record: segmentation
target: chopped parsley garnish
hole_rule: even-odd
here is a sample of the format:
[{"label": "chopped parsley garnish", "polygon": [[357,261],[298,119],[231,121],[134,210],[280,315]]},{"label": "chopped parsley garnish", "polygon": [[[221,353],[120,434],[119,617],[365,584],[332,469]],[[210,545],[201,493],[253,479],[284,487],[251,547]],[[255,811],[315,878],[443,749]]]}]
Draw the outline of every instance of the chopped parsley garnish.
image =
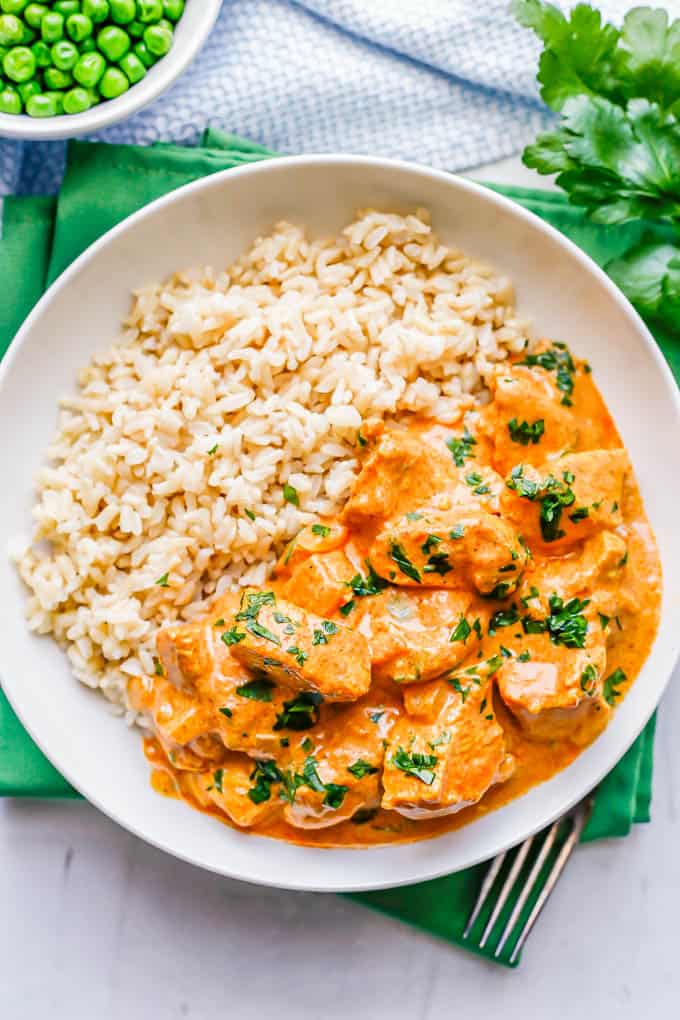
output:
[{"label": "chopped parsley garnish", "polygon": [[290,617],[280,612],[277,611],[273,613],[273,617],[276,623],[283,625],[283,633],[290,636],[294,634],[296,629],[299,624],[294,623]]},{"label": "chopped parsley garnish", "polygon": [[373,569],[370,563],[366,560],[368,571],[366,579],[360,574],[356,574],[351,581],[345,583],[351,588],[356,596],[363,597],[376,595],[388,586],[388,582],[379,576]]},{"label": "chopped parsley garnish", "polygon": [[319,707],[323,701],[323,696],[317,692],[303,691],[289,701],[284,701],[283,710],[277,714],[273,730],[277,731],[284,730],[302,731],[313,727],[319,720]]},{"label": "chopped parsley garnish", "polygon": [[573,504],[575,500],[574,492],[569,486],[574,479],[573,473],[567,471],[563,473],[563,482],[551,475],[540,483],[524,476],[524,465],[521,464],[512,469],[510,478],[507,482],[507,487],[523,498],[541,503],[539,522],[542,536],[545,542],[551,542],[563,537],[565,533],[559,526],[563,509]]},{"label": "chopped parsley garnish", "polygon": [[490,486],[484,482],[483,478],[477,471],[468,473],[465,477],[466,484],[472,488],[475,495],[486,495],[491,493]]},{"label": "chopped parsley garnish", "polygon": [[438,762],[438,756],[415,752],[409,753],[400,746],[392,756],[392,762],[395,767],[429,786],[433,784],[435,777],[434,769]]},{"label": "chopped parsley garnish", "polygon": [[581,506],[574,511],[568,515],[570,520],[574,523],[577,523],[584,520],[589,517],[589,508],[585,506]]},{"label": "chopped parsley garnish", "polygon": [[294,506],[299,507],[300,503],[298,492],[295,487],[288,483],[285,483],[283,487],[283,494],[284,500]]},{"label": "chopped parsley garnish", "polygon": [[282,780],[283,786],[282,797],[292,803],[295,799],[296,792],[302,786],[306,785],[315,792],[324,793],[323,805],[336,809],[340,807],[349,787],[333,783],[324,784],[318,774],[316,760],[310,755],[305,760],[301,774],[290,772],[282,773]]},{"label": "chopped parsley garnish", "polygon": [[213,782],[215,787],[219,793],[223,793],[223,783],[224,771],[221,767],[213,773]]},{"label": "chopped parsley garnish", "polygon": [[294,656],[299,666],[304,666],[305,663],[309,655],[296,646],[292,646],[285,650],[290,654]]},{"label": "chopped parsley garnish", "polygon": [[529,661],[531,657],[530,653],[528,649],[522,651],[518,657],[518,662],[525,662]]},{"label": "chopped parsley garnish", "polygon": [[419,572],[407,556],[402,546],[399,543],[393,542],[390,545],[390,556],[399,568],[402,573],[418,583],[422,581],[421,576]]},{"label": "chopped parsley garnish", "polygon": [[260,677],[252,680],[236,688],[236,693],[242,697],[252,700],[263,702],[272,702],[272,692],[275,685],[264,677]]},{"label": "chopped parsley garnish", "polygon": [[235,625],[233,627],[221,634],[221,640],[229,647],[234,645],[244,640],[246,636],[245,632],[238,630]]},{"label": "chopped parsley garnish", "polygon": [[216,627],[221,627],[225,626],[225,622],[226,622],[224,618],[220,618],[214,622],[213,626]]},{"label": "chopped parsley garnish", "polygon": [[449,744],[451,740],[451,734],[449,730],[444,730],[433,740],[428,742],[429,747],[433,750],[440,746]]},{"label": "chopped parsley garnish", "polygon": [[453,540],[458,540],[464,538],[465,529],[464,525],[459,524],[454,527],[454,529],[449,532],[449,538]]},{"label": "chopped parsley garnish", "polygon": [[376,773],[380,770],[363,759],[360,758],[351,765],[347,767],[347,770],[358,779],[361,779],[368,775],[371,775]]},{"label": "chopped parsley garnish", "polygon": [[316,523],[311,526],[311,530],[313,534],[322,538],[326,538],[331,534],[331,529],[327,526],[320,524]]},{"label": "chopped parsley garnish", "polygon": [[220,708],[219,707],[219,712],[227,718],[232,718],[233,714],[231,709],[225,706]]},{"label": "chopped parsley garnish", "polygon": [[156,580],[155,584],[161,587],[165,588],[169,586],[169,575],[166,571],[161,577]]},{"label": "chopped parsley garnish", "polygon": [[457,467],[464,467],[465,460],[474,456],[473,448],[476,444],[476,440],[470,433],[466,427],[462,437],[452,438],[447,441],[446,444],[452,455],[454,462]]},{"label": "chopped parsley garnish", "polygon": [[376,724],[378,723],[384,714],[384,710],[376,711],[377,712],[370,713],[369,717],[372,722]]},{"label": "chopped parsley garnish", "polygon": [[311,752],[314,746],[313,742],[310,737],[305,737],[301,742],[300,747],[307,753]]},{"label": "chopped parsley garnish", "polygon": [[252,521],[255,521],[256,517],[256,514],[251,510],[247,508],[243,510],[247,517]]},{"label": "chopped parsley garnish", "polygon": [[321,625],[321,629],[314,629],[313,633],[312,644],[315,646],[328,644],[328,638],[338,632],[338,626],[331,621],[323,620]]},{"label": "chopped parsley garnish", "polygon": [[448,559],[447,553],[437,553],[430,556],[426,564],[423,568],[423,573],[436,573],[442,577],[454,569]]},{"label": "chopped parsley garnish", "polygon": [[462,615],[460,620],[450,636],[450,642],[465,642],[472,632],[472,628],[465,617]]},{"label": "chopped parsley garnish", "polygon": [[598,678],[598,671],[592,663],[589,663],[584,669],[580,678],[580,684],[581,690],[585,692],[588,696],[593,696],[595,689],[595,685]]},{"label": "chopped parsley garnish", "polygon": [[439,536],[433,534],[429,534],[426,539],[426,541],[422,544],[421,549],[424,555],[429,555],[433,548],[440,544],[442,540]]},{"label": "chopped parsley garnish", "polygon": [[266,627],[255,620],[253,620],[246,625],[246,629],[252,634],[280,647],[281,645],[281,640],[271,631]]},{"label": "chopped parsley garnish", "polygon": [[249,778],[255,780],[255,784],[248,792],[248,796],[254,804],[259,804],[270,799],[271,793],[271,787],[273,783],[281,782],[283,778],[282,773],[274,762],[269,760],[257,760]]},{"label": "chopped parsley garnish", "polygon": [[516,607],[514,606],[509,608],[496,611],[492,616],[490,620],[488,629],[489,635],[493,636],[498,628],[511,626],[518,622],[520,617]]},{"label": "chopped parsley garnish", "polygon": [[617,668],[604,680],[603,687],[603,697],[608,704],[613,707],[616,703],[616,699],[620,697],[622,693],[616,689],[627,680],[627,675],[621,668]]},{"label": "chopped parsley garnish", "polygon": [[343,617],[347,617],[352,611],[355,608],[356,604],[355,600],[351,600],[339,608],[340,613]]},{"label": "chopped parsley garnish", "polygon": [[448,680],[451,686],[456,692],[460,694],[463,704],[465,702],[472,689],[470,686],[465,687],[459,678],[455,677]]},{"label": "chopped parsley garnish", "polygon": [[216,452],[218,448],[218,444],[216,443],[207,451],[208,455],[214,455]]},{"label": "chopped parsley garnish", "polygon": [[576,370],[572,357],[565,345],[561,343],[555,343],[552,347],[537,354],[528,354],[520,364],[532,367],[537,366],[556,373],[556,383],[557,387],[563,395],[561,403],[567,406],[571,406],[574,387],[574,374]]},{"label": "chopped parsley garnish", "polygon": [[423,518],[423,514],[416,511],[406,512],[405,518],[410,522],[415,522]]},{"label": "chopped parsley garnish", "polygon": [[368,441],[363,436],[360,429],[357,433],[357,442],[360,447],[365,447]]},{"label": "chopped parsley garnish", "polygon": [[163,666],[158,658],[154,657],[153,660],[155,674],[158,676],[163,676],[164,674]]},{"label": "chopped parsley garnish", "polygon": [[565,603],[562,598],[554,594],[549,597],[550,616],[542,620],[526,616],[522,618],[522,623],[525,633],[529,634],[548,633],[553,644],[573,648],[584,648],[588,626],[588,619],[583,615],[583,611],[590,603],[589,599],[581,600],[574,598]]},{"label": "chopped parsley garnish", "polygon": [[325,794],[322,804],[333,809],[339,809],[343,802],[345,795],[348,791],[348,787],[342,784],[328,783],[325,786]]},{"label": "chopped parsley garnish", "polygon": [[501,655],[506,658],[511,658],[513,655],[512,651],[505,646],[501,645],[500,650]]},{"label": "chopped parsley garnish", "polygon": [[480,641],[482,640],[482,631],[481,622],[479,617],[477,617],[472,624],[472,628],[475,633]]},{"label": "chopped parsley garnish", "polygon": [[529,602],[537,598],[540,598],[540,593],[538,589],[534,586],[532,586],[528,595],[521,598],[520,600],[522,604],[527,609]]},{"label": "chopped parsley garnish", "polygon": [[514,418],[508,422],[508,431],[512,441],[523,446],[534,445],[538,444],[545,431],[545,424],[543,419],[538,419],[531,423],[525,420],[519,422],[517,418]]},{"label": "chopped parsley garnish", "polygon": [[482,597],[493,600],[501,600],[505,598],[510,590],[511,584],[504,581],[496,584],[492,591]]},{"label": "chopped parsley garnish", "polygon": [[[261,608],[266,605],[274,605],[276,601],[273,591],[253,592],[245,594],[241,597],[240,610],[235,618],[237,621],[256,620]],[[244,609],[244,599],[246,603],[246,607]]]},{"label": "chopped parsley garnish", "polygon": [[622,568],[627,564],[628,560],[628,551],[626,551],[619,561],[617,565],[618,568]]}]

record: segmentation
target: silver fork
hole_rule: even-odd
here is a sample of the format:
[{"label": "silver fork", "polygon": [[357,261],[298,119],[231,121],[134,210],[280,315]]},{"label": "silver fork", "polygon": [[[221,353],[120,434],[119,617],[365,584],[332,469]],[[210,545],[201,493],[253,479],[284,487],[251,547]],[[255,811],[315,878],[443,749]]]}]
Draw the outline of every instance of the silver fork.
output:
[{"label": "silver fork", "polygon": [[[517,898],[494,951],[494,957],[499,957],[509,940],[514,936],[514,945],[508,963],[514,963],[557,882],[591,814],[594,798],[590,795],[546,829],[528,838],[518,848],[504,882],[495,894],[496,900],[478,943],[480,949],[486,945],[506,904],[514,893]],[[491,862],[463,934],[464,940],[469,937],[495,885],[503,866],[514,850],[509,850],[500,854]],[[564,840],[554,857],[542,888],[530,912],[519,928],[518,923],[525,906],[536,886],[539,877],[559,838]],[[535,845],[537,852],[532,864],[522,883],[518,881],[531,850]]]}]

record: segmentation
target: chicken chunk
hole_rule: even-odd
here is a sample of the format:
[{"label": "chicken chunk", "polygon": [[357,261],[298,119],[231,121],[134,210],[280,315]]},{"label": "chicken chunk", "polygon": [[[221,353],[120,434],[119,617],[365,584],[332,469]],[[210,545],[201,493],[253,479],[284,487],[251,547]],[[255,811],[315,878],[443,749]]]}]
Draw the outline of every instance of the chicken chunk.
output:
[{"label": "chicken chunk", "polygon": [[259,763],[241,755],[231,754],[216,768],[195,778],[198,796],[203,804],[213,804],[237,825],[246,828],[268,821],[282,810],[282,802],[278,795],[280,770],[271,762]]},{"label": "chicken chunk", "polygon": [[578,429],[574,415],[561,402],[563,394],[556,387],[551,376],[546,372],[520,365],[502,365],[491,382],[494,399],[485,410],[485,430],[493,441],[492,463],[504,475],[519,461],[534,465],[542,464],[549,455],[562,454],[574,447],[578,439]]},{"label": "chicken chunk", "polygon": [[290,576],[291,572],[308,558],[315,554],[324,554],[341,548],[347,538],[347,529],[340,523],[334,521],[326,523],[317,523],[304,528],[287,545],[275,568],[275,575],[277,579],[284,579]]},{"label": "chicken chunk", "polygon": [[506,488],[501,498],[503,513],[510,518],[527,541],[548,548],[553,554],[604,529],[615,529],[623,523],[621,504],[624,479],[630,467],[625,449],[617,448],[570,454],[536,468],[524,463],[515,467],[506,482]]},{"label": "chicken chunk", "polygon": [[514,768],[514,762],[507,752],[503,732],[494,715],[490,676],[484,676],[481,664],[477,674],[463,672],[447,681],[440,680],[404,690],[404,701],[408,717],[403,717],[395,724],[388,742],[383,775],[384,792],[382,806],[411,818],[417,819],[451,814],[479,801],[490,787],[509,778]]},{"label": "chicken chunk", "polygon": [[297,564],[282,590],[283,596],[303,608],[313,611],[322,616],[330,616],[350,600],[351,594],[349,583],[356,572],[352,564],[343,551],[339,549],[331,552],[312,555]]},{"label": "chicken chunk", "polygon": [[586,595],[598,603],[598,608],[612,616],[616,613],[619,601],[619,589],[626,558],[626,542],[618,533],[606,530],[597,533],[587,540],[570,555],[558,558],[545,559],[533,572],[524,574],[518,593],[520,601],[532,615],[544,615],[549,613],[549,597],[556,595],[566,601],[576,596]]},{"label": "chicken chunk", "polygon": [[369,641],[374,679],[380,681],[392,680],[401,683],[412,683],[430,680],[455,667],[477,649],[482,631],[482,620],[478,614],[469,612],[472,601],[471,593],[446,590],[427,590],[421,591],[401,590],[390,587],[374,597],[366,599],[358,611],[363,613],[357,629]]},{"label": "chicken chunk", "polygon": [[417,502],[423,503],[439,492],[454,487],[458,480],[458,473],[452,458],[442,445],[441,451],[405,431],[394,429],[382,435],[366,460],[354,483],[351,494],[343,512],[345,522],[354,526],[369,523],[411,510]]},{"label": "chicken chunk", "polygon": [[530,657],[523,662],[516,658],[506,660],[497,674],[497,685],[502,700],[530,738],[541,741],[569,740],[578,745],[589,742],[593,735],[593,726],[604,728],[611,709],[603,693],[603,679],[606,662],[605,638],[599,624],[591,622],[584,648],[556,647],[547,634],[533,635],[524,648]]},{"label": "chicken chunk", "polygon": [[484,510],[464,505],[454,505],[448,510],[425,510],[388,521],[370,546],[369,559],[377,573],[399,586],[429,585],[455,589],[472,585],[480,593],[489,594],[500,587],[504,595],[516,589],[526,558],[526,552],[511,524]]},{"label": "chicken chunk", "polygon": [[372,811],[380,806],[380,779],[384,755],[383,738],[389,729],[375,721],[372,705],[365,700],[361,703],[337,709],[333,717],[294,753],[288,786],[288,801],[284,809],[284,817],[291,825],[306,829],[327,827],[352,817],[358,812]]},{"label": "chicken chunk", "polygon": [[273,592],[244,589],[239,610],[230,617],[228,636],[232,655],[250,669],[266,674],[272,681],[297,690],[315,691],[329,701],[353,701],[366,692],[370,684],[370,653],[365,637],[283,599],[277,599]]}]

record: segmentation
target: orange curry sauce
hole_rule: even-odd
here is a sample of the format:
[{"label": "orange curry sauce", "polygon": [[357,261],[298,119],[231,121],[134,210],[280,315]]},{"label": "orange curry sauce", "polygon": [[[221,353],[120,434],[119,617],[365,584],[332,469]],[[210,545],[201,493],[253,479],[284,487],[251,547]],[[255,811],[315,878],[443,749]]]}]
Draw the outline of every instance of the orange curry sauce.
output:
[{"label": "orange curry sauce", "polygon": [[146,718],[150,734],[144,742],[154,788],[246,831],[307,845],[361,847],[427,838],[469,823],[564,769],[602,730],[648,655],[657,628],[661,596],[661,571],[656,545],[627,456],[586,364],[573,362],[564,346],[545,346],[538,356],[499,366],[488,406],[468,414],[465,430],[408,418],[388,427],[368,421],[357,439],[363,465],[341,517],[305,528],[284,552],[267,588],[219,597],[205,620],[167,628],[159,634],[157,675],[130,681],[130,701]]}]

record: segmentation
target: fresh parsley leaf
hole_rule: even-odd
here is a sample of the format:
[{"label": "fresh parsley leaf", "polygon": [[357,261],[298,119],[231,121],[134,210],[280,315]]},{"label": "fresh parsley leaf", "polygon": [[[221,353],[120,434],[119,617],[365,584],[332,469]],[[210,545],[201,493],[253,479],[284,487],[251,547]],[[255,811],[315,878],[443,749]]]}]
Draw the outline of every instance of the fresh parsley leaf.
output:
[{"label": "fresh parsley leaf", "polygon": [[402,546],[399,543],[393,542],[390,545],[390,555],[392,559],[397,565],[402,573],[418,583],[422,583],[421,575],[417,569],[410,560]]},{"label": "fresh parsley leaf", "polygon": [[211,456],[215,454],[218,448],[218,444],[216,443],[206,452]]},{"label": "fresh parsley leaf", "polygon": [[388,586],[388,582],[375,573],[370,563],[367,560],[368,573],[366,579],[360,574],[356,574],[348,584],[356,596],[363,597],[376,595]]},{"label": "fresh parsley leaf", "polygon": [[379,770],[379,769],[363,759],[359,758],[351,765],[347,767],[347,770],[358,779],[361,779],[368,775],[376,774]]},{"label": "fresh parsley leaf", "polygon": [[519,421],[516,417],[508,422],[508,431],[512,441],[523,446],[534,445],[538,444],[545,431],[545,424],[544,419],[538,419],[531,423],[526,420]]},{"label": "fresh parsley leaf", "polygon": [[230,647],[242,641],[246,638],[245,632],[239,630],[234,626],[221,634],[221,640],[229,647]]},{"label": "fresh parsley leaf", "polygon": [[275,723],[273,727],[274,731],[286,730],[301,731],[312,728],[319,720],[319,707],[323,701],[323,696],[317,692],[304,691],[299,693],[292,700],[284,701],[282,711],[277,714]]},{"label": "fresh parsley leaf", "polygon": [[213,773],[213,782],[215,787],[219,793],[223,793],[223,785],[224,771],[221,767]]},{"label": "fresh parsley leaf", "polygon": [[472,632],[472,629],[465,616],[461,616],[460,620],[450,636],[450,642],[465,642]]},{"label": "fresh parsley leaf", "polygon": [[322,538],[326,538],[331,534],[331,529],[327,526],[320,524],[316,523],[311,526],[311,530],[313,534]]},{"label": "fresh parsley leaf", "polygon": [[455,437],[448,440],[446,444],[452,455],[455,464],[459,467],[464,467],[465,460],[474,456],[474,452],[472,448],[476,445],[476,440],[470,433],[466,427],[462,437]]},{"label": "fresh parsley leaf", "polygon": [[300,503],[299,496],[297,489],[289,483],[285,483],[283,487],[283,496],[284,500],[294,506],[299,507]]},{"label": "fresh parsley leaf", "polygon": [[219,707],[219,712],[227,718],[232,718],[233,714],[232,710],[225,706],[220,708]]},{"label": "fresh parsley leaf", "polygon": [[248,795],[253,803],[258,804],[269,800],[271,796],[271,787],[273,783],[281,782],[283,777],[281,772],[274,761],[267,760],[257,760],[249,777],[251,781],[255,780],[255,785],[248,791]]},{"label": "fresh parsley leaf", "polygon": [[[236,621],[256,620],[261,608],[266,605],[274,605],[276,601],[273,591],[261,591],[263,592],[245,593],[241,598],[240,609],[239,613],[235,616]],[[244,608],[244,600],[246,604]]]},{"label": "fresh parsley leaf", "polygon": [[258,621],[254,620],[247,623],[246,628],[250,633],[280,647],[281,645],[281,640],[270,630],[265,626],[261,624]]},{"label": "fresh parsley leaf", "polygon": [[303,667],[309,655],[297,646],[292,646],[286,649],[287,653],[292,655],[296,660],[297,664]]},{"label": "fresh parsley leaf", "polygon": [[236,693],[242,697],[252,700],[263,702],[272,702],[272,692],[275,686],[272,682],[261,676],[241,685],[236,687]]},{"label": "fresh parsley leaf", "polygon": [[355,600],[351,600],[339,608],[340,613],[343,617],[347,617],[352,611],[355,608],[356,604]]},{"label": "fresh parsley leaf", "polygon": [[603,681],[603,696],[605,700],[610,706],[614,707],[616,703],[616,699],[622,696],[617,688],[627,680],[627,675],[621,668],[617,668]]},{"label": "fresh parsley leaf", "polygon": [[247,508],[243,510],[245,511],[244,512],[251,521],[255,521],[256,517],[256,514],[251,510]]},{"label": "fresh parsley leaf", "polygon": [[155,584],[161,587],[165,588],[169,586],[169,575],[166,571],[161,577],[156,580]]},{"label": "fresh parsley leaf", "polygon": [[438,762],[438,756],[415,752],[409,753],[400,746],[393,754],[391,760],[395,767],[429,786],[433,784],[435,777],[434,769]]},{"label": "fresh parsley leaf", "polygon": [[163,666],[158,658],[154,657],[153,659],[154,669],[155,675],[159,676],[163,676],[164,674]]}]

